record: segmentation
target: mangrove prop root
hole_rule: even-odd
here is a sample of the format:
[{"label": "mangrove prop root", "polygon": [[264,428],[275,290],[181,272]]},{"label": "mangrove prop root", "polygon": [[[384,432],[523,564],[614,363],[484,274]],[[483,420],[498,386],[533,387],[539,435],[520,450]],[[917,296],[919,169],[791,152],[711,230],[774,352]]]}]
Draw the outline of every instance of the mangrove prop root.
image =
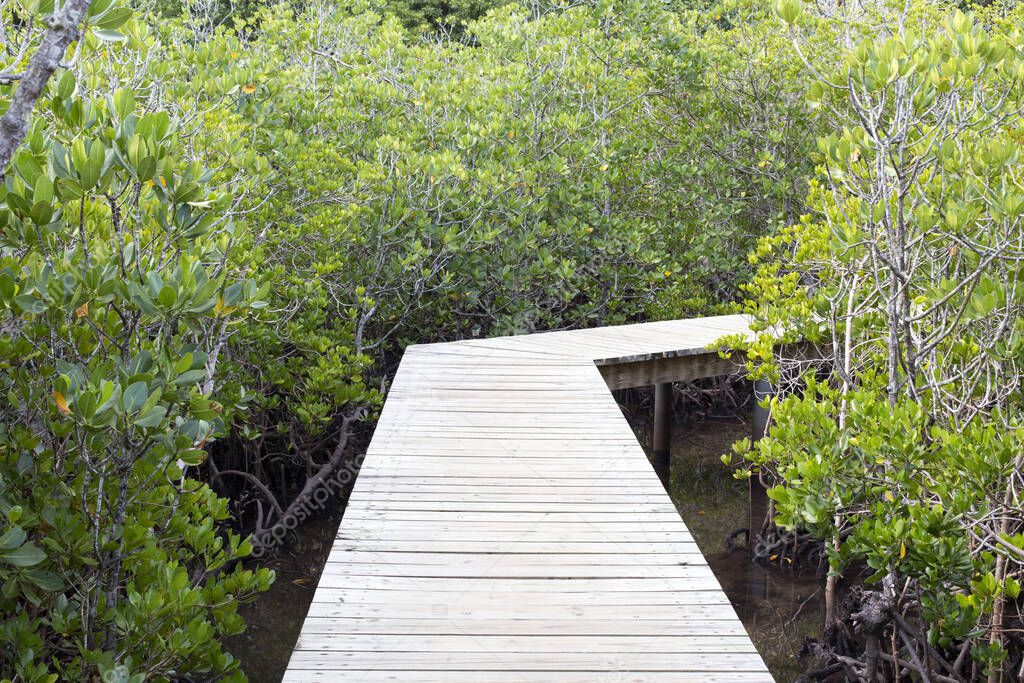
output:
[{"label": "mangrove prop root", "polygon": [[826,566],[824,544],[807,533],[787,530],[772,525],[751,539],[748,532],[747,546],[751,549],[751,558],[756,562],[767,564],[772,563],[791,569],[802,567],[813,567],[820,571]]},{"label": "mangrove prop root", "polygon": [[[726,539],[726,547],[729,552],[749,546],[750,533],[749,529],[744,527],[733,530],[728,535]],[[737,539],[742,536],[743,537],[743,541],[742,545],[737,542]]]},{"label": "mangrove prop root", "polygon": [[[985,680],[984,666],[971,666],[969,650],[979,640],[970,640],[948,649],[941,649],[929,642],[913,590],[896,591],[896,577],[888,576],[883,581],[880,590],[867,590],[857,587],[850,588],[843,600],[843,616],[826,633],[824,642],[809,641],[802,656],[813,653],[816,667],[796,680],[807,683],[829,679],[836,676],[860,683],[876,683],[880,681],[920,681],[924,683],[966,683]],[[1017,671],[1024,659],[1019,629],[1003,633],[1009,654],[1003,663],[1004,671]],[[1005,675],[997,680],[1010,680]]]}]

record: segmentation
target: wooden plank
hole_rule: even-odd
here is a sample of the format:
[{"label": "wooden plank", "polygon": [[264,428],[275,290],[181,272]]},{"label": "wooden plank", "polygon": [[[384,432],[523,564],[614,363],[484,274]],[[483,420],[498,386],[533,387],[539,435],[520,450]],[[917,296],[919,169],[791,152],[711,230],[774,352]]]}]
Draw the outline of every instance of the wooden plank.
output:
[{"label": "wooden plank", "polygon": [[370,536],[357,539],[339,538],[335,543],[334,549],[339,552],[357,548],[372,552],[420,552],[473,553],[503,554],[524,553],[555,553],[562,550],[578,553],[605,553],[614,549],[627,553],[642,552],[646,554],[676,554],[684,552],[693,546],[665,542],[658,545],[647,543],[634,543],[618,540],[609,540],[609,536],[593,536],[599,541],[593,542],[565,541],[564,537],[547,540],[521,540],[507,541],[483,540],[463,540],[454,535],[452,539],[437,538],[411,540],[387,538],[379,539]]},{"label": "wooden plank", "polygon": [[447,478],[428,480],[380,478],[374,480],[359,478],[360,490],[370,492],[403,492],[418,493],[427,491],[440,494],[449,494],[467,491],[472,492],[480,490],[497,489],[504,494],[531,494],[541,491],[549,495],[611,492],[617,495],[657,495],[659,488],[646,482],[617,484],[609,482],[600,482],[593,484],[583,484],[559,481],[532,485],[524,484],[511,484],[498,479],[471,482],[460,479],[454,480]]},{"label": "wooden plank", "polygon": [[[566,552],[593,552],[626,551],[671,552],[692,548],[694,540],[684,532],[676,530],[651,531],[646,529],[632,532],[628,527],[621,529],[603,527],[589,528],[585,526],[549,526],[541,528],[507,529],[488,530],[482,526],[460,531],[456,528],[377,528],[367,527],[351,529],[342,528],[337,535],[335,543],[339,550],[354,548],[361,544],[372,550],[389,549],[387,543],[393,543],[392,549],[399,551],[398,544],[404,542],[410,549],[401,549],[406,552],[430,552],[430,543],[437,543],[440,552],[526,552],[526,548],[534,548],[533,552],[559,552],[538,550],[536,545],[544,543],[556,546],[560,542],[566,544]],[[456,550],[460,546],[479,550]],[[677,546],[673,548],[662,547],[669,545]]]},{"label": "wooden plank", "polygon": [[[436,591],[427,592],[416,590],[365,591],[356,589],[326,587],[316,595],[318,600],[327,604],[366,605],[389,605],[412,609],[424,606],[430,607],[430,613],[424,617],[450,617],[450,610],[471,605],[475,609],[494,608],[504,610],[498,618],[507,619],[513,618],[508,608],[513,606],[528,613],[526,608],[542,605],[579,607],[583,606],[634,607],[649,605],[676,605],[685,606],[708,605],[725,605],[724,595],[718,590],[640,593],[632,592],[621,593],[613,592],[582,594],[557,593],[548,591],[520,592],[512,596],[482,592]],[[693,614],[687,610],[678,619],[693,619]],[[404,617],[414,616],[407,613]]]},{"label": "wooden plank", "polygon": [[441,671],[475,669],[500,666],[510,670],[521,670],[534,672],[614,669],[657,671],[678,671],[682,666],[691,671],[761,671],[763,664],[755,652],[743,653],[646,653],[564,652],[552,657],[548,653],[522,652],[480,653],[418,652],[393,651],[389,652],[355,652],[320,650],[294,650],[289,667],[295,669],[347,668],[377,670],[426,671]]},{"label": "wooden plank", "polygon": [[675,509],[668,503],[663,502],[643,503],[615,502],[593,503],[566,503],[558,501],[548,501],[541,503],[507,503],[466,501],[444,502],[411,502],[375,500],[366,504],[365,510],[428,511],[479,511],[483,510],[517,512],[541,511],[546,512],[612,512],[639,516],[651,513],[671,511]]},{"label": "wooden plank", "polygon": [[326,574],[321,576],[321,585],[339,587],[338,581],[344,581],[344,586],[369,590],[403,590],[476,591],[496,593],[510,593],[544,591],[567,593],[589,593],[609,591],[620,592],[666,592],[690,590],[719,590],[720,586],[711,574],[681,581],[674,578],[654,577],[641,575],[628,577],[564,578],[431,577],[375,576],[361,576]]},{"label": "wooden plank", "polygon": [[600,523],[651,522],[666,522],[662,529],[666,532],[678,532],[690,534],[685,527],[674,523],[679,519],[677,512],[652,513],[641,520],[612,513],[589,513],[585,516],[571,513],[561,514],[532,511],[512,513],[491,511],[474,512],[428,511],[415,513],[403,512],[386,513],[380,512],[369,512],[363,509],[346,511],[342,531],[346,529],[346,523],[351,523],[357,520],[367,520],[374,524],[374,529],[381,530],[380,522],[385,520],[434,522],[443,521],[460,523],[465,522],[504,522],[508,521],[526,523],[541,521],[564,523],[569,522],[577,522],[596,525]]},{"label": "wooden plank", "polygon": [[686,549],[660,553],[648,552],[632,552],[617,545],[606,545],[602,552],[580,553],[569,547],[563,552],[521,553],[458,551],[384,551],[361,550],[332,554],[327,563],[333,571],[352,574],[367,573],[367,565],[375,565],[374,571],[417,569],[428,571],[435,569],[452,570],[455,576],[461,576],[459,570],[471,569],[473,575],[498,569],[522,568],[549,571],[590,568],[616,571],[618,576],[652,573],[667,568],[680,569],[689,574],[704,574],[710,571],[700,559],[701,555],[694,544],[679,546]]},{"label": "wooden plank", "polygon": [[[461,529],[456,526],[445,527],[436,525],[403,525],[398,523],[375,526],[371,524],[356,525],[353,521],[339,530],[337,540],[351,539],[357,543],[366,540],[417,540],[428,543],[433,540],[490,541],[494,544],[550,540],[568,543],[597,542],[620,544],[623,548],[654,543],[670,543],[692,544],[693,538],[684,530],[668,528],[654,529],[623,524],[581,525],[572,526],[556,523],[502,528],[481,523]],[[624,522],[632,520],[632,515],[620,516]],[[567,534],[573,534],[573,538],[567,538]]]},{"label": "wooden plank", "polygon": [[[365,511],[358,519],[354,517],[339,529],[337,538],[417,538],[428,541],[422,534],[435,535],[439,538],[446,537],[446,532],[465,533],[460,540],[519,540],[528,535],[540,541],[546,536],[567,542],[603,540],[629,543],[670,541],[692,543],[693,539],[686,529],[638,524],[635,516],[628,513],[601,512],[604,522],[586,522],[586,516],[578,512],[542,513],[550,516],[544,522],[533,524],[517,522],[514,517],[518,512],[507,512],[501,516],[493,512],[476,513],[455,511],[447,513],[423,512],[434,514],[450,514],[453,519],[427,522],[413,519],[391,520],[379,524]],[[397,511],[405,515],[413,516],[419,511]],[[576,539],[565,538],[566,534],[580,534]],[[383,517],[390,513],[383,510],[374,510]],[[666,511],[652,514],[667,516],[674,513]],[[475,521],[468,520],[467,516],[480,517]]]},{"label": "wooden plank", "polygon": [[[439,599],[432,605],[343,604],[315,601],[309,607],[307,617],[333,618],[344,621],[375,618],[384,619],[427,619],[435,622],[431,630],[431,624],[425,625],[425,633],[447,629],[456,634],[462,629],[464,621],[481,620],[495,621],[540,619],[545,620],[619,620],[621,632],[627,635],[631,630],[626,626],[634,620],[665,620],[686,618],[697,624],[705,624],[705,633],[716,630],[715,622],[727,623],[736,619],[730,604],[704,605],[647,604],[625,605],[597,605],[521,604],[513,599],[505,605],[492,606],[467,604],[465,599],[448,603]],[[737,623],[731,632],[735,635],[743,635],[742,624]],[[515,624],[506,624],[508,633],[513,633]]]},{"label": "wooden plank", "polygon": [[537,490],[531,493],[505,493],[499,490],[492,492],[481,490],[470,493],[448,492],[371,491],[363,490],[356,492],[350,497],[349,502],[366,500],[370,504],[379,502],[392,503],[436,502],[441,503],[450,503],[470,501],[475,502],[502,503],[547,503],[556,497],[558,504],[571,503],[593,505],[604,503],[615,504],[635,504],[638,494],[634,493],[608,493],[604,492],[566,493],[549,490],[539,486]]},{"label": "wooden plank", "polygon": [[372,636],[363,635],[353,636],[340,643],[325,634],[309,634],[299,639],[296,650],[330,650],[350,652],[446,652],[499,653],[532,652],[556,653],[567,652],[583,653],[592,651],[609,652],[642,652],[663,653],[690,652],[712,653],[751,652],[751,643],[746,637],[731,635],[679,636],[598,636],[593,638],[577,636],[481,636],[477,635],[457,636],[429,636],[415,639],[402,635]]},{"label": "wooden plank", "polygon": [[618,615],[608,618],[589,618],[585,620],[575,616],[555,619],[538,616],[516,619],[507,615],[497,618],[449,617],[443,613],[443,604],[438,607],[433,618],[408,617],[386,618],[353,618],[341,619],[335,616],[309,615],[303,625],[303,633],[329,633],[341,638],[346,635],[365,634],[425,636],[436,635],[537,635],[541,636],[564,635],[697,635],[742,635],[746,633],[741,623],[733,616],[716,620],[698,617],[688,619],[679,617],[667,618],[643,618],[631,619]]},{"label": "wooden plank", "polygon": [[529,579],[546,580],[572,580],[609,578],[620,579],[641,579],[656,578],[693,580],[715,578],[706,567],[675,563],[646,563],[607,565],[593,563],[567,564],[539,564],[527,565],[505,562],[502,555],[494,556],[486,555],[473,562],[458,564],[452,563],[425,565],[419,564],[387,563],[379,559],[375,562],[331,562],[325,568],[323,573],[336,576],[343,581],[356,577],[413,578],[449,578],[477,580],[486,579],[514,580]]},{"label": "wooden plank", "polygon": [[[399,605],[385,602],[377,603],[366,601],[350,604],[315,600],[309,606],[308,616],[332,617],[347,621],[363,618],[436,618],[452,622],[449,627],[458,633],[464,620],[579,620],[586,622],[593,620],[620,620],[620,625],[635,620],[691,620],[695,623],[735,620],[735,613],[729,603],[675,603],[667,598],[661,601],[645,600],[640,602],[621,604],[609,599],[606,605],[599,600],[582,600],[577,604],[561,604],[557,602],[520,602],[512,597],[503,604],[472,602],[472,595],[459,595],[449,599],[425,589],[421,593],[434,597],[434,602],[428,604],[418,603]],[[743,625],[736,623],[736,633],[741,633]],[[623,633],[630,633],[629,629],[623,626]],[[698,595],[697,591],[686,595]]]}]

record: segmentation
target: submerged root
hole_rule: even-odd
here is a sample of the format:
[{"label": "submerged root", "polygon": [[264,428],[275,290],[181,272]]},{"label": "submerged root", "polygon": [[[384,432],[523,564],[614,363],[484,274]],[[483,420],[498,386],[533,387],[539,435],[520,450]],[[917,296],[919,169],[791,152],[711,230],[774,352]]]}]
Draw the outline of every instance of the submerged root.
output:
[{"label": "submerged root", "polygon": [[[726,548],[729,553],[749,546],[750,531],[747,527],[735,529],[728,534],[726,540]],[[742,536],[743,538],[742,543],[738,543],[737,539]]]},{"label": "submerged root", "polygon": [[819,573],[823,572],[827,566],[824,544],[807,533],[786,530],[772,525],[754,537],[752,544],[748,534],[747,544],[751,551],[751,560],[764,564],[775,564],[780,567],[791,570],[812,568]]}]

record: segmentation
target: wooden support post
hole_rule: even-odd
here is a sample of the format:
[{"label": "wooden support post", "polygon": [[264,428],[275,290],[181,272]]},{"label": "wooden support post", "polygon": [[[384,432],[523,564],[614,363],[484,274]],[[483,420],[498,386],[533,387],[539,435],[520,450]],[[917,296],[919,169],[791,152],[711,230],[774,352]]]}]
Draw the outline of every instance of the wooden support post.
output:
[{"label": "wooden support post", "polygon": [[673,421],[673,384],[669,382],[655,384],[655,398],[653,436],[653,451],[654,467],[663,484],[667,488],[669,484],[670,462],[670,455]]},{"label": "wooden support post", "polygon": [[[755,471],[748,481],[749,504],[748,509],[748,548],[753,548],[755,539],[762,529],[766,520],[768,505],[767,493]],[[761,404],[775,392],[769,380],[754,380],[754,404],[751,423],[752,427],[751,439],[754,443],[766,435],[768,426],[769,410]]]}]

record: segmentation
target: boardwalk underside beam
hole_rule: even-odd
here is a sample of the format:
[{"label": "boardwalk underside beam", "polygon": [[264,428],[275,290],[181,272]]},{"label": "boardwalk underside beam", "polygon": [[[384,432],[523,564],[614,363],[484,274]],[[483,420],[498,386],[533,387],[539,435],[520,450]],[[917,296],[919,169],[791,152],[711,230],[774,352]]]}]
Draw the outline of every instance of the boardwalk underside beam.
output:
[{"label": "boardwalk underside beam", "polygon": [[597,364],[609,388],[615,390],[655,385],[663,383],[692,381],[708,377],[736,374],[743,370],[736,360],[721,358],[717,352],[660,357],[619,362],[610,360]]}]

